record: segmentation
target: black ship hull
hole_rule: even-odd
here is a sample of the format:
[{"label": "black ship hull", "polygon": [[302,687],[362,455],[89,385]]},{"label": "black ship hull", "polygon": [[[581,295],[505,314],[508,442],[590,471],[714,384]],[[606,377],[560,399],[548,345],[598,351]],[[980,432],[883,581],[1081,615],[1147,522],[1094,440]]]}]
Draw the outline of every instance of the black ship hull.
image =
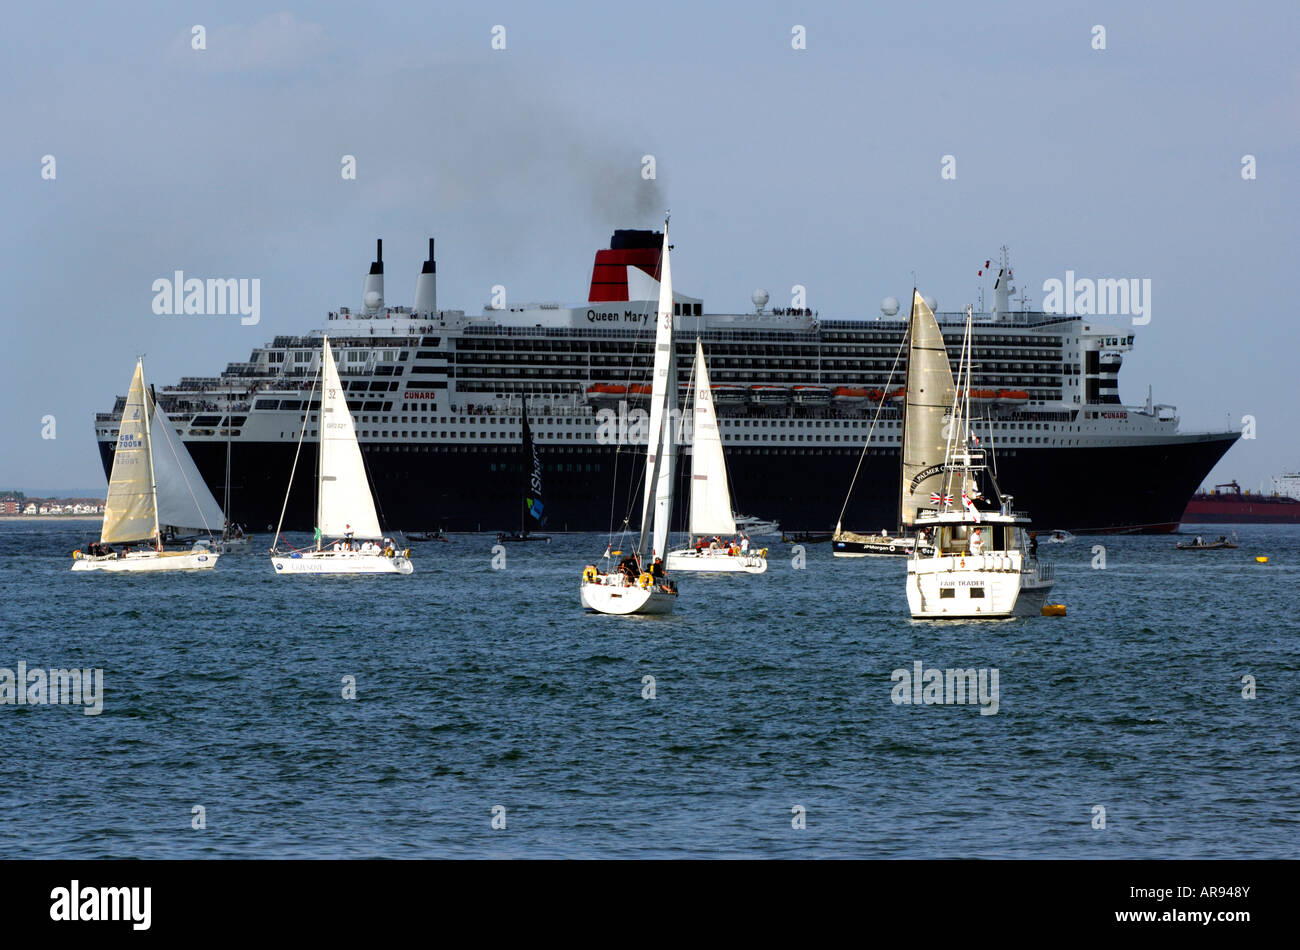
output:
[{"label": "black ship hull", "polygon": [[[1175,531],[1190,497],[1237,436],[1181,436],[1158,444],[1101,447],[1010,449],[997,453],[998,482],[1042,528],[1084,532],[1161,533]],[[361,444],[384,528],[392,530],[502,531],[519,522],[519,491],[525,459],[521,445]],[[778,522],[788,531],[833,529],[861,450],[738,447],[728,451],[728,470],[736,509]],[[627,447],[543,444],[539,446],[546,478],[547,529],[554,531],[604,531],[627,523],[639,527],[642,456]],[[232,519],[255,531],[273,529],[279,517],[296,445],[287,443],[235,443],[231,460]],[[867,457],[842,521],[846,529],[868,532],[896,528],[900,473],[897,450],[882,449]],[[315,492],[314,452],[304,451],[285,515],[285,530],[312,530],[314,520]],[[185,443],[214,497],[224,497],[226,443],[196,440]],[[99,442],[106,477],[111,472],[113,443]],[[678,491],[683,499],[688,488],[689,465],[680,465]]]}]

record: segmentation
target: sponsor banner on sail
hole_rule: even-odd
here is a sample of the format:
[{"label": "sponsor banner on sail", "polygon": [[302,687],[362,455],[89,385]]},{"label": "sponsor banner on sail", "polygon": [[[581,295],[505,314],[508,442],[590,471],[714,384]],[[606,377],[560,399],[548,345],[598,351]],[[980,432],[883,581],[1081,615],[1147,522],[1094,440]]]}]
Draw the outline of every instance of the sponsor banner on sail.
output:
[{"label": "sponsor banner on sail", "polygon": [[908,373],[907,377],[900,514],[903,525],[914,525],[918,510],[929,505],[931,493],[945,494],[943,460],[946,454],[945,419],[951,411],[955,395],[955,386],[942,334],[933,313],[918,291],[914,291],[909,333]]},{"label": "sponsor banner on sail", "polygon": [[525,505],[529,514],[541,525],[543,521],[544,504],[543,499],[542,465],[536,444],[533,438],[528,420],[526,399],[522,408],[522,432],[525,449],[531,468],[525,493]]}]

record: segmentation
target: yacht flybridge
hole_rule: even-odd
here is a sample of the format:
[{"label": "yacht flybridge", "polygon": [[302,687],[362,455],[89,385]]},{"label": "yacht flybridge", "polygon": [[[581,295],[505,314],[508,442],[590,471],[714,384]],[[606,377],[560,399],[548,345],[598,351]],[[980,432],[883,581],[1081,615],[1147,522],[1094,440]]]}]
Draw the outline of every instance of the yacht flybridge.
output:
[{"label": "yacht flybridge", "polygon": [[[902,508],[918,537],[908,564],[906,593],[912,618],[997,618],[1038,615],[1054,582],[1052,566],[1039,561],[1028,533],[1031,522],[1027,515],[1014,512],[1012,496],[1002,493],[986,463],[985,452],[970,429],[971,327],[969,313],[956,387],[937,322],[922,297],[914,291],[910,330],[913,350],[906,391],[907,434],[902,462]],[[998,510],[981,508],[981,483],[987,481],[999,498]]]}]

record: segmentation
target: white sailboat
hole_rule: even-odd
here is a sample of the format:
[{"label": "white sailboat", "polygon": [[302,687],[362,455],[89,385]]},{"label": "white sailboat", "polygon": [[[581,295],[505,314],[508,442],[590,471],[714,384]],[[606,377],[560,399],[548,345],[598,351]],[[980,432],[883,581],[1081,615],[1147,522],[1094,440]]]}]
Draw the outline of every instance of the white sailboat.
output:
[{"label": "white sailboat", "polygon": [[[581,601],[585,609],[606,614],[664,614],[673,611],[678,596],[675,584],[664,576],[661,559],[665,556],[673,501],[676,454],[676,441],[671,422],[677,403],[676,365],[673,338],[673,296],[669,255],[668,228],[666,219],[661,256],[661,281],[657,316],[650,419],[640,539],[635,553],[623,558],[616,569],[601,572],[593,565],[586,565],[580,587]],[[650,547],[646,558],[647,541]]]},{"label": "white sailboat", "polygon": [[[692,538],[704,538],[711,535],[729,539],[736,534],[737,526],[732,507],[722,442],[711,392],[710,382],[701,340],[697,336],[694,371],[695,385],[693,399],[694,415],[688,531]],[[767,569],[766,549],[756,549],[734,554],[726,547],[703,543],[669,552],[666,562],[669,571],[764,573]]]},{"label": "white sailboat", "polygon": [[[904,411],[902,423],[902,490],[896,525],[874,534],[843,529],[842,519],[858,477],[856,471],[832,537],[833,555],[838,558],[896,557],[928,556],[934,553],[931,546],[916,544],[916,537],[908,534],[927,495],[941,487],[943,471],[941,463],[945,446],[942,433],[955,389],[942,338],[929,307],[922,302],[923,311],[914,307],[894,365],[906,351],[908,372],[904,389]],[[881,398],[862,454],[864,459],[885,402]],[[892,368],[885,389],[890,392],[893,382]],[[927,324],[924,313],[930,313]]]},{"label": "white sailboat", "polygon": [[189,550],[169,551],[163,548],[164,531],[219,530],[223,520],[220,509],[198,472],[183,442],[176,438],[172,424],[146,388],[142,360],[138,360],[122,413],[99,542],[85,552],[75,551],[72,571],[145,572],[213,569],[220,555],[202,540]]},{"label": "white sailboat", "polygon": [[[352,419],[328,338],[322,340],[322,388],[318,445],[317,508],[315,548],[285,553],[277,551],[283,523],[283,508],[271,554],[275,574],[410,574],[414,570],[407,551],[399,551],[382,533]],[[303,434],[299,434],[299,452]]]},{"label": "white sailboat", "polygon": [[[1011,496],[1002,492],[970,427],[971,352],[972,318],[969,310],[958,382],[955,387],[941,331],[920,294],[914,291],[911,327],[913,347],[909,357],[901,507],[904,522],[917,530],[917,543],[908,562],[906,594],[912,618],[997,618],[1038,615],[1054,582],[1052,565],[1041,562],[1031,551],[1028,515],[1013,511]],[[984,510],[976,503],[983,499],[979,483],[986,476],[999,498],[999,510]]]}]

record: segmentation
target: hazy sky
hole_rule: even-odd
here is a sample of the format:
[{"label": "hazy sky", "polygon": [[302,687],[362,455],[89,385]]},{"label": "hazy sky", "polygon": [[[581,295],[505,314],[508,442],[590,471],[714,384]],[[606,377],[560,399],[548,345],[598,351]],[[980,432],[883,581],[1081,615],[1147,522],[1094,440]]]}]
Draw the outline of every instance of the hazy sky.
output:
[{"label": "hazy sky", "polygon": [[[977,267],[1008,243],[1019,286],[1041,304],[1043,280],[1066,275],[1151,278],[1153,311],[1120,375],[1123,401],[1176,403],[1186,430],[1236,427],[1253,414],[1258,438],[1238,443],[1212,475],[1254,487],[1270,474],[1300,468],[1295,274],[1299,229],[1300,5],[1292,3],[783,3],[205,4],[175,3],[10,5],[2,34],[0,257],[9,294],[3,349],[0,487],[55,488],[103,485],[91,420],[126,389],[137,352],[157,385],[216,372],[278,334],[307,332],[339,305],[357,306],[375,237],[384,237],[388,302],[409,303],[429,236],[438,237],[439,305],[478,312],[499,283],[512,301],[585,299],[593,254],[615,227],[653,226],[672,207],[675,281],[712,311],[748,310],[751,290],[764,286],[778,303],[798,283],[823,316],[874,316],[884,295],[907,298],[913,273],[944,310],[977,301]],[[189,276],[260,278],[262,318],[155,316],[151,283],[180,269]],[[657,188],[640,179],[644,154],[656,156]],[[356,156],[357,180],[340,177],[342,156]],[[193,25],[206,27],[206,50],[191,49]],[[1242,156],[1254,155],[1257,178],[1242,180]],[[806,28],[806,50],[791,49],[794,26]],[[944,155],[955,157],[956,179],[940,178]],[[492,49],[493,26],[505,26],[506,50]],[[56,439],[41,438],[45,415],[56,417]],[[55,156],[55,179],[41,178],[44,155]],[[1106,50],[1093,49],[1093,26],[1105,27]]]}]

